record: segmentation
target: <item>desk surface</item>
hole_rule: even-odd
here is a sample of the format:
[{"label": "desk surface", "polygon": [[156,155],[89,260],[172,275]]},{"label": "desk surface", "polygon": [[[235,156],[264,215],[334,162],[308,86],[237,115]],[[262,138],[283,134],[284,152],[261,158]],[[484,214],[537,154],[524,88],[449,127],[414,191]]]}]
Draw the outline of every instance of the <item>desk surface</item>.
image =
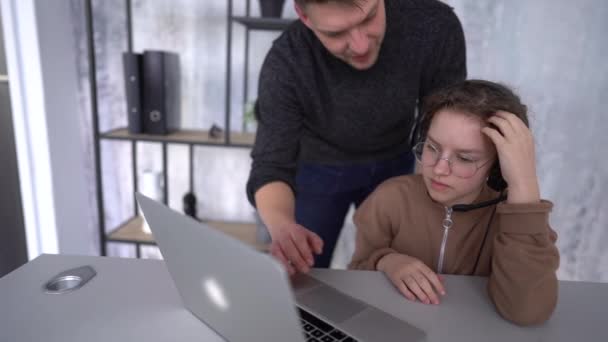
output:
[{"label": "desk surface", "polygon": [[[0,280],[0,341],[35,341],[43,339],[50,342],[83,341],[101,342],[129,340],[153,341],[223,341],[185,309],[168,273],[162,261],[75,256],[43,255]],[[317,269],[312,271],[313,276],[351,295],[380,308],[426,331],[429,341],[569,341],[581,339],[588,341],[608,341],[608,332],[605,327],[608,322],[608,284],[561,281],[558,306],[552,318],[541,326],[524,328],[516,326],[500,318],[487,298],[484,278],[457,276],[446,276],[447,295],[437,307],[406,301],[379,272],[325,270]],[[66,269],[90,264],[97,272],[97,276],[80,290],[65,295],[50,295],[42,293],[42,286],[52,277]]]}]

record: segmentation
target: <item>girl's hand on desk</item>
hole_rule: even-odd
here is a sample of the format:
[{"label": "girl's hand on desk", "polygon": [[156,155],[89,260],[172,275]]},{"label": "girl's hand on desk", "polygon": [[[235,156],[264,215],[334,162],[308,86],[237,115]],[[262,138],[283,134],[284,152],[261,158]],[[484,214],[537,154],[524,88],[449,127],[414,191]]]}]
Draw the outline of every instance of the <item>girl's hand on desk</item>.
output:
[{"label": "girl's hand on desk", "polygon": [[445,295],[445,289],[438,275],[434,273],[431,269],[418,259],[403,254],[395,253],[391,253],[381,258],[377,265],[377,269],[385,273],[391,281],[407,299],[414,301],[417,299],[426,304],[439,304],[440,302],[438,294]]}]

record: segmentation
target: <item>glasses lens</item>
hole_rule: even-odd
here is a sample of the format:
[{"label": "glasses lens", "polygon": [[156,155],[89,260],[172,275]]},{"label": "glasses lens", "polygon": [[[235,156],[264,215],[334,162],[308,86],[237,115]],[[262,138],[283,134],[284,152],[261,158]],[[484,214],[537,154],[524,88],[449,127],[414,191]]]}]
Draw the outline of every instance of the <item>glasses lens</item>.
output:
[{"label": "glasses lens", "polygon": [[477,166],[475,161],[468,160],[464,160],[457,157],[456,156],[451,164],[451,169],[454,175],[463,178],[468,178],[473,176],[477,170]]},{"label": "glasses lens", "polygon": [[[413,147],[413,152],[418,162],[425,166],[431,167],[436,165],[442,154],[440,149],[429,142],[420,142]],[[451,172],[457,177],[466,178],[472,177],[476,172],[478,168],[477,165],[477,161],[458,156],[454,156],[448,161]]]},{"label": "glasses lens", "polygon": [[416,158],[422,165],[427,166],[433,166],[437,163],[439,156],[440,158],[441,153],[435,146],[427,142],[422,142],[415,145],[414,151]]}]

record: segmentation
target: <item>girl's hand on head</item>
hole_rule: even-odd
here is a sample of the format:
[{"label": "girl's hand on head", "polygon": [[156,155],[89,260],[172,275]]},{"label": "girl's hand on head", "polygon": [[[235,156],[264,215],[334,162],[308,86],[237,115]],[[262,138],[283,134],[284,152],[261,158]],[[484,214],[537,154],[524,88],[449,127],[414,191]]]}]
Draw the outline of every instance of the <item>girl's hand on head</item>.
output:
[{"label": "girl's hand on head", "polygon": [[417,299],[426,304],[440,304],[439,295],[445,295],[445,290],[441,278],[422,262],[415,258],[403,254],[393,253],[384,256],[378,262],[377,269],[385,273],[398,290],[408,299],[414,301]]},{"label": "girl's hand on head", "polygon": [[530,203],[540,201],[539,187],[536,172],[536,166],[534,140],[531,132],[522,120],[515,115],[508,112],[500,111],[487,120],[496,127],[486,127],[482,128],[482,132],[488,136],[496,146],[502,175],[508,186],[508,203]]}]

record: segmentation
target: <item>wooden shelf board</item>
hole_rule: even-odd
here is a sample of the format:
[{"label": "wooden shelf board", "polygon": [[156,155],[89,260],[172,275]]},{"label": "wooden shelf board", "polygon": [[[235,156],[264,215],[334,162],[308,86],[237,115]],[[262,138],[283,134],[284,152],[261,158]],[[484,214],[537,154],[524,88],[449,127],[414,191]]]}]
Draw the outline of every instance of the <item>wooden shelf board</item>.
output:
[{"label": "wooden shelf board", "polygon": [[227,145],[223,134],[216,138],[210,138],[208,130],[200,130],[184,129],[165,135],[139,134],[129,133],[128,128],[118,128],[101,134],[100,137],[104,139],[126,140],[143,141],[177,143],[202,145],[236,147],[252,147],[255,141],[255,133],[232,132],[230,135],[231,139],[231,144]]},{"label": "wooden shelf board", "polygon": [[[256,225],[252,223],[229,222],[215,221],[202,221],[206,224],[221,231],[226,234],[243,242],[255,248],[260,251],[268,251],[268,246],[264,244],[257,242],[256,237]],[[153,236],[143,230],[143,219],[140,215],[131,219],[107,235],[107,240],[115,242],[124,242],[154,245],[155,243]]]}]

